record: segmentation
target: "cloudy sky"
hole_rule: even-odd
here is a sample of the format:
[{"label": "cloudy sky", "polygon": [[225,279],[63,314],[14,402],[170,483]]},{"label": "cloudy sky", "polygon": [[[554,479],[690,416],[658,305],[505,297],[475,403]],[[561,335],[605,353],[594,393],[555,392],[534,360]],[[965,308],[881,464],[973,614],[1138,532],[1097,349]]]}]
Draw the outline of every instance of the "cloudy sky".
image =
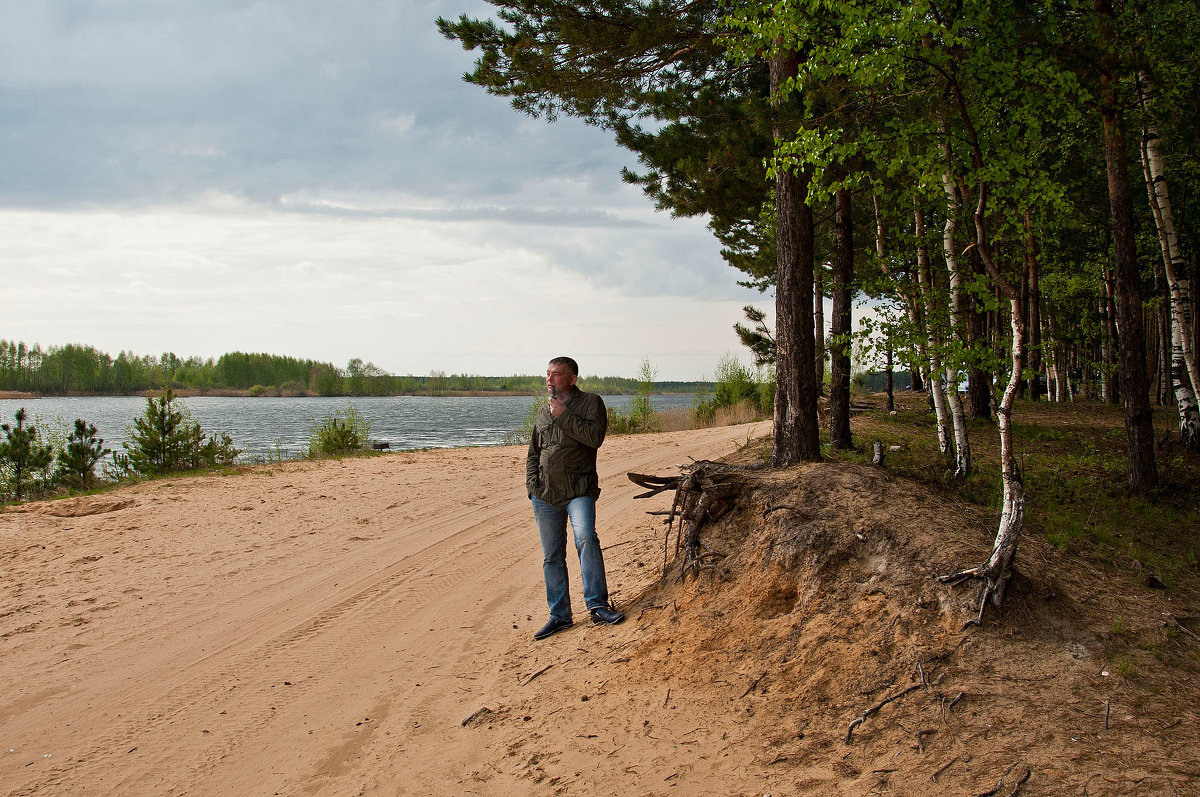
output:
[{"label": "cloudy sky", "polygon": [[436,32],[437,16],[488,15],[492,6],[472,0],[0,0],[0,290],[4,296],[0,337],[51,346],[84,342],[105,351],[213,356],[229,351],[261,351],[344,363],[357,356],[393,373],[539,373],[550,355],[575,355],[585,373],[633,376],[645,356],[664,380],[710,376],[720,355],[740,349],[731,328],[745,303],[770,304],[770,298],[740,287],[701,220],[659,214],[618,172],[636,162],[604,133],[568,119],[551,124],[515,113],[506,102],[460,80],[473,57]]}]

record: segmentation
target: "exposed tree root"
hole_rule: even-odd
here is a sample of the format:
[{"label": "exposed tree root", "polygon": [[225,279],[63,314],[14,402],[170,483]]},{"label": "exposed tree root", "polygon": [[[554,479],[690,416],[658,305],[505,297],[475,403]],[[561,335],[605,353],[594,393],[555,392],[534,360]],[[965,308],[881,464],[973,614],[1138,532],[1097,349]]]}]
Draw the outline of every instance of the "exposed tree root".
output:
[{"label": "exposed tree root", "polygon": [[864,711],[863,714],[850,723],[845,738],[845,744],[851,744],[853,731],[867,719],[888,704],[903,697],[912,692],[922,688],[922,684],[918,683],[910,686],[900,692],[881,701]]},{"label": "exposed tree root", "polygon": [[707,570],[719,570],[714,563],[725,555],[713,551],[700,540],[699,533],[704,523],[717,520],[730,510],[737,490],[734,476],[739,473],[761,470],[763,466],[734,465],[704,460],[680,466],[681,475],[669,477],[632,473],[627,474],[629,479],[637,485],[647,488],[647,492],[636,495],[635,499],[651,497],[673,489],[675,493],[671,509],[667,514],[662,578],[666,577],[671,561],[671,535],[675,531],[674,560],[681,561],[680,580]]}]

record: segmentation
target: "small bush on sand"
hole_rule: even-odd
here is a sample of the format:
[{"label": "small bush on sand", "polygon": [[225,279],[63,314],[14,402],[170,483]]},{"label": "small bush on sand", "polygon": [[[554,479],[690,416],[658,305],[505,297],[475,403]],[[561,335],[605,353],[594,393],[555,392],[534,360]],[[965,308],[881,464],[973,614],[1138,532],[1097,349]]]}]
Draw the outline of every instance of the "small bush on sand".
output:
[{"label": "small bush on sand", "polygon": [[329,456],[339,456],[365,450],[369,444],[370,423],[358,411],[353,405],[348,405],[345,409],[335,411],[315,421],[310,433],[309,457]]}]

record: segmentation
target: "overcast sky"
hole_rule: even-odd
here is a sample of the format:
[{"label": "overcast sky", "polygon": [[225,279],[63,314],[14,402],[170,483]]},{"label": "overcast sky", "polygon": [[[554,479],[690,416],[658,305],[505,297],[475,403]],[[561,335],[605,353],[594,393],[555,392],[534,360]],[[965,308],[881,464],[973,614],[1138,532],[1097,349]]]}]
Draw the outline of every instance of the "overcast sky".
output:
[{"label": "overcast sky", "polygon": [[437,16],[488,15],[492,7],[474,0],[0,0],[0,275],[4,300],[0,337],[48,346],[84,342],[105,351],[209,357],[236,350],[309,357],[342,365],[357,356],[393,373],[540,373],[548,357],[570,353],[586,374],[634,376],[644,356],[665,380],[710,376],[723,353],[743,354],[731,327],[747,302],[766,307],[772,298],[738,286],[702,219],[677,219],[655,211],[638,189],[621,183],[619,168],[637,163],[606,134],[567,118],[552,124],[515,113],[507,102],[461,80],[473,57],[436,32]]}]

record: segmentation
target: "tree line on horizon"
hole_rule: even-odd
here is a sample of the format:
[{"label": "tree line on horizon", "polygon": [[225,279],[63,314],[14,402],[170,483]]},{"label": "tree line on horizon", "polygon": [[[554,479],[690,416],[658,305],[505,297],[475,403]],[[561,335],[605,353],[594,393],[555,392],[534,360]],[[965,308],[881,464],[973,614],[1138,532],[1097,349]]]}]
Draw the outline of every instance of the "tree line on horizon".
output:
[{"label": "tree line on horizon", "polygon": [[[122,351],[114,358],[90,345],[70,344],[43,349],[40,345],[0,339],[0,390],[48,395],[131,395],[167,388],[197,391],[237,391],[248,395],[329,396],[452,395],[474,393],[538,394],[545,389],[544,377],[536,375],[487,376],[434,371],[424,376],[396,376],[358,358],[351,359],[344,369],[327,362],[263,353],[228,352],[217,358],[180,357],[170,351],[159,356]],[[609,394],[637,393],[640,383],[637,378],[586,376],[580,379],[582,389]],[[665,381],[654,383],[659,392],[695,392],[711,387],[707,382]]]},{"label": "tree line on horizon", "polygon": [[[883,309],[883,321],[868,331],[881,365],[906,364],[933,401],[939,447],[955,479],[971,473],[968,415],[995,420],[1001,451],[1002,511],[993,554],[982,564],[956,575],[983,583],[980,605],[1001,603],[1026,506],[1012,417],[1016,399],[1039,400],[1047,376],[1059,401],[1083,394],[1123,404],[1129,490],[1150,496],[1159,484],[1151,399],[1177,410],[1180,443],[1200,449],[1195,281],[1200,278],[1196,244],[1200,223],[1192,201],[1200,180],[1200,40],[1188,33],[1200,26],[1195,0],[1050,0],[1038,4],[1008,0],[830,0],[785,4],[756,0],[583,0],[490,0],[495,18],[438,19],[441,32],[478,56],[464,79],[510,101],[516,111],[549,120],[568,114],[609,131],[640,163],[622,176],[675,216],[703,216],[745,285],[774,292],[775,328],[759,328],[775,376],[773,464],[780,467],[822,459],[818,403],[830,359],[828,438],[835,448],[851,447],[849,393],[853,298],[868,298]],[[829,338],[821,315],[823,294],[834,302]],[[963,403],[957,387],[968,373],[971,396]]]}]

